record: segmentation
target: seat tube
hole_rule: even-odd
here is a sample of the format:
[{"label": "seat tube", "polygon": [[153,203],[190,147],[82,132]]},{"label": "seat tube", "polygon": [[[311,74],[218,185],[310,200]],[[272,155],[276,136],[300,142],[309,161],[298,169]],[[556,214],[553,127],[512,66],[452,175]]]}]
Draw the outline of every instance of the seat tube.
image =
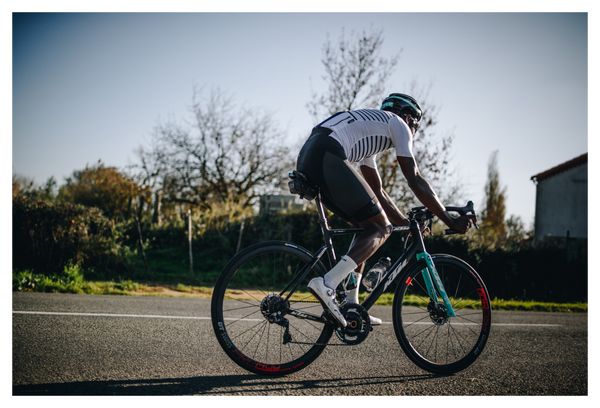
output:
[{"label": "seat tube", "polygon": [[330,230],[324,208],[322,202],[320,198],[320,192],[315,199],[316,203],[319,220],[319,222],[323,237],[323,241],[328,248],[328,256],[332,268],[336,261],[336,256],[334,248]]}]

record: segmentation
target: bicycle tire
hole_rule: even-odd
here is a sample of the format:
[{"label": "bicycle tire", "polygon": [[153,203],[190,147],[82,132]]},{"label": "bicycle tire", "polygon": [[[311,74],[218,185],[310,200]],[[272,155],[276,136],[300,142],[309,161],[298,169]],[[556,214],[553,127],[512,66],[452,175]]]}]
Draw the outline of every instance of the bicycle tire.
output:
[{"label": "bicycle tire", "polygon": [[[447,375],[456,373],[469,367],[481,354],[489,337],[491,325],[491,308],[488,291],[481,277],[469,264],[454,256],[442,254],[432,255],[433,261],[445,287],[457,317],[448,317],[445,323],[435,322],[430,310],[424,310],[423,303],[429,301],[423,283],[419,280],[423,265],[414,265],[404,272],[396,289],[393,304],[393,321],[395,333],[401,347],[411,361],[421,368],[432,373]],[[438,336],[446,338],[446,356],[444,361],[442,348],[440,358],[438,358]],[[431,357],[433,345],[424,340],[432,337],[435,344],[435,355]],[[460,274],[458,279],[447,271],[453,269]],[[462,281],[466,290],[458,295]],[[465,308],[459,308],[460,305],[467,307],[468,313],[461,312]],[[450,347],[455,354],[453,359],[449,352]],[[423,292],[423,296],[414,295],[418,292]],[[420,340],[416,339],[423,334]],[[415,316],[419,314],[424,317]]]},{"label": "bicycle tire", "polygon": [[[277,376],[289,374],[303,369],[316,359],[324,349],[334,330],[333,326],[325,323],[319,333],[318,323],[311,324],[315,329],[313,334],[314,344],[305,351],[302,346],[294,347],[293,343],[286,346],[279,342],[279,362],[270,361],[269,350],[269,339],[273,338],[277,339],[277,331],[283,332],[282,328],[268,321],[261,313],[253,313],[258,326],[264,325],[263,332],[256,346],[262,353],[263,349],[260,343],[267,328],[268,330],[265,357],[259,358],[242,348],[239,343],[228,328],[228,323],[232,321],[224,316],[224,311],[236,308],[224,309],[225,297],[232,303],[231,295],[235,293],[231,281],[236,274],[245,272],[249,274],[263,268],[257,259],[262,256],[281,256],[289,260],[288,267],[295,261],[300,265],[305,265],[313,259],[310,252],[296,245],[278,241],[269,241],[250,246],[234,256],[224,269],[216,283],[211,302],[211,316],[213,328],[220,345],[228,356],[241,367],[251,372],[262,375]],[[249,304],[264,299],[258,296],[258,290],[268,296],[271,291],[260,287],[260,280],[266,277],[256,272],[256,276],[245,276],[244,281],[251,279],[259,289],[253,293],[252,289],[243,289],[254,299],[237,300],[248,305],[239,307],[253,310]],[[327,271],[321,262],[317,262],[309,277],[324,275]],[[282,362],[282,352],[290,355],[289,361]],[[295,359],[292,350],[300,353]],[[254,267],[252,262],[256,262],[261,267]],[[322,309],[321,304],[315,300],[315,304]],[[229,326],[233,326],[237,321],[233,321]],[[271,336],[271,328],[275,334]],[[306,333],[302,336],[309,337]],[[260,332],[260,326],[256,332]]]}]

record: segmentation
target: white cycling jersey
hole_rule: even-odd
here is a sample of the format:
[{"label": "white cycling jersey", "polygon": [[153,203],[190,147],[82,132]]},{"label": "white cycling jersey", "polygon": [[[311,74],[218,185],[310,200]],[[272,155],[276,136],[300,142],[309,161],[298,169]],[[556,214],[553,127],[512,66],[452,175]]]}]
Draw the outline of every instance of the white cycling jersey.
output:
[{"label": "white cycling jersey", "polygon": [[361,109],[357,110],[340,112],[323,121],[318,125],[332,130],[331,136],[342,146],[349,161],[358,163],[376,169],[375,159],[377,154],[394,146],[397,156],[406,157],[413,157],[413,138],[412,131],[401,117],[391,112],[372,109]]}]

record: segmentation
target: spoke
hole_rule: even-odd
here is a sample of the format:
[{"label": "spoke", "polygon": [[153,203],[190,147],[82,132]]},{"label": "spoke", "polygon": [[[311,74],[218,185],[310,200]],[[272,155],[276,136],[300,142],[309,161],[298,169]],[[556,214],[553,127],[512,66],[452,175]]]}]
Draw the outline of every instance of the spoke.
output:
[{"label": "spoke", "polygon": [[267,339],[266,348],[265,359],[265,363],[267,363],[269,362],[268,355],[268,347],[269,343],[270,331],[271,324],[268,325]]},{"label": "spoke", "polygon": [[414,324],[429,317],[429,315],[427,315],[422,318],[413,322],[412,322],[409,324],[403,327],[405,328],[405,329]]},{"label": "spoke", "polygon": [[426,331],[431,329],[436,326],[432,324],[432,325],[421,331],[417,334],[411,337],[415,338],[419,336]]},{"label": "spoke", "polygon": [[464,340],[461,335],[460,337],[458,334],[458,331],[453,327],[450,325],[451,330],[455,337],[457,341],[457,342],[461,349],[464,354],[464,349],[461,340],[461,338],[463,342]]},{"label": "spoke", "polygon": [[[424,299],[430,299],[429,297],[429,293],[428,293],[426,288],[421,285],[421,284],[417,278],[416,276],[415,279],[412,281],[415,281],[425,294],[427,294],[428,297]],[[420,273],[424,280],[423,273],[423,272]],[[419,295],[414,295],[417,296]]]},{"label": "spoke", "polygon": [[456,315],[457,318],[462,318],[460,319],[466,320],[473,323],[477,325],[481,325],[481,322],[477,322],[467,318],[463,317],[465,315]]},{"label": "spoke", "polygon": [[412,312],[405,312],[401,313],[404,315],[419,314],[427,313],[428,315],[429,313],[427,310],[420,308],[422,311]]},{"label": "spoke", "polygon": [[[312,324],[310,320],[306,319],[303,319],[301,320],[308,324],[314,328],[318,331],[322,330],[321,329],[313,324]],[[297,308],[296,310],[298,310]]]},{"label": "spoke", "polygon": [[454,305],[452,305],[453,308],[457,309],[459,304],[460,305],[468,301],[471,301],[475,299],[469,299],[468,296],[475,292],[476,292],[477,288],[475,288],[462,297],[460,301]]},{"label": "spoke", "polygon": [[[478,315],[480,315],[482,314],[482,311],[475,311],[477,312],[470,313],[460,314],[460,316]],[[457,316],[459,316],[458,314]]]},{"label": "spoke", "polygon": [[435,326],[436,328],[436,329],[433,341],[429,346],[426,352],[425,353],[426,357],[429,353],[429,351],[433,345],[437,337],[437,333],[438,333],[439,326]]},{"label": "spoke", "polygon": [[460,283],[463,275],[460,272],[459,274],[459,278],[455,292],[454,298],[456,298],[458,292],[459,286],[460,288]]},{"label": "spoke", "polygon": [[229,309],[224,309],[223,312],[232,311],[238,310],[245,309],[253,307],[261,307],[258,305],[252,305],[250,306],[245,306]]},{"label": "spoke", "polygon": [[256,303],[251,303],[248,301],[240,299],[231,298],[226,300],[229,300],[234,301],[249,305],[253,306],[257,306],[257,308],[260,304],[260,302]]},{"label": "spoke", "polygon": [[[462,323],[463,327],[464,327],[476,336],[478,336],[478,333],[470,327],[469,328],[468,323]],[[475,323],[476,325],[480,325],[479,323]]]},{"label": "spoke", "polygon": [[452,340],[452,346],[454,353],[454,358],[456,359],[460,359],[462,354],[461,353],[459,347],[462,349],[462,346],[458,337],[455,332],[455,329],[449,323],[450,337],[451,341],[452,339],[452,333],[456,339],[456,345],[454,340],[453,342]]},{"label": "spoke", "polygon": [[441,326],[437,326],[435,338],[434,340],[435,344],[435,353],[434,358],[437,363],[437,358],[438,342],[437,342],[439,330]]},{"label": "spoke", "polygon": [[290,327],[292,327],[300,334],[305,338],[310,341],[313,340],[307,336],[297,328],[297,327],[290,323]]},{"label": "spoke", "polygon": [[260,312],[260,308],[259,310],[253,312],[234,321],[230,324],[227,326],[231,327],[234,324],[245,319],[250,316],[259,312]]},{"label": "spoke", "polygon": [[252,295],[248,292],[246,290],[242,289],[242,292],[246,293],[249,296],[260,304],[261,302],[261,301]]},{"label": "spoke", "polygon": [[261,343],[262,337],[263,339],[264,332],[269,324],[265,324],[265,325],[262,329],[261,335],[260,336],[258,340],[256,348],[252,356],[253,360],[254,359],[259,347]]},{"label": "spoke", "polygon": [[[280,341],[279,344],[279,362],[281,365],[282,359],[282,345],[283,341]],[[280,327],[280,339],[283,339],[283,328],[282,326],[278,326]]]},{"label": "spoke", "polygon": [[[242,348],[242,350],[245,349],[260,331],[262,327],[262,326],[258,328],[258,329],[252,336],[248,341]],[[264,322],[260,322],[264,325],[268,322],[265,321]]]},{"label": "spoke", "polygon": [[[426,329],[426,331],[431,330],[432,330],[432,331],[427,334],[427,335],[422,338],[420,343],[416,347],[416,349],[420,349],[421,345],[430,337],[433,332],[433,331],[432,329],[436,327],[437,326],[433,325]],[[415,339],[418,336],[414,336]]]},{"label": "spoke", "polygon": [[451,342],[449,325],[448,324],[447,337],[448,339],[446,343],[447,343],[446,352],[446,356],[445,363],[448,364],[449,346],[450,342]]},{"label": "spoke", "polygon": [[258,326],[263,323],[265,322],[261,321],[259,322],[253,326],[246,330],[241,333],[240,333],[230,339],[232,340],[239,337],[244,334]]},{"label": "spoke", "polygon": [[[428,304],[430,303],[430,299],[429,298],[425,298],[421,296],[412,294],[409,295],[414,296],[415,296],[423,301]],[[427,309],[417,305],[411,305],[407,304],[407,306],[411,307],[415,307],[428,313],[430,312]]]}]

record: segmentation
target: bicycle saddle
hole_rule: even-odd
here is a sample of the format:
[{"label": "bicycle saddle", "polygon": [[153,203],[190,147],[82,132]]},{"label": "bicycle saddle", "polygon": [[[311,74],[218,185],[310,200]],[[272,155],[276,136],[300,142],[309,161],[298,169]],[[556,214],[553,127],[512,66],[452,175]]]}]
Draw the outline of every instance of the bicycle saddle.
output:
[{"label": "bicycle saddle", "polygon": [[288,174],[290,179],[288,183],[289,189],[292,194],[297,194],[302,198],[306,199],[310,201],[316,198],[319,192],[319,188],[308,180],[307,176],[300,171],[294,170]]}]

